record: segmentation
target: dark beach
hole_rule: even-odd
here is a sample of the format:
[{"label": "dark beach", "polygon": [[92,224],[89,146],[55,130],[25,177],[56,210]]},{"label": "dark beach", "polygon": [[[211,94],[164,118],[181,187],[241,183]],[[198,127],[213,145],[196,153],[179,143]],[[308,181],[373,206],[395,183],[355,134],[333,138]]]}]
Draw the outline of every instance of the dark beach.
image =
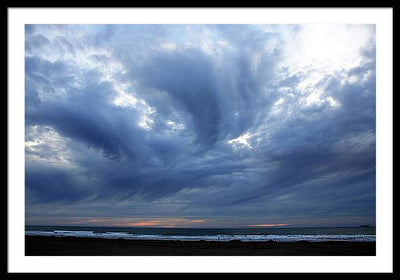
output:
[{"label": "dark beach", "polygon": [[303,241],[295,242],[244,242],[236,241],[224,242],[202,241],[162,241],[110,239],[70,237],[25,236],[25,255],[28,256],[376,256],[376,242],[348,242],[344,241],[320,242],[307,242]]}]

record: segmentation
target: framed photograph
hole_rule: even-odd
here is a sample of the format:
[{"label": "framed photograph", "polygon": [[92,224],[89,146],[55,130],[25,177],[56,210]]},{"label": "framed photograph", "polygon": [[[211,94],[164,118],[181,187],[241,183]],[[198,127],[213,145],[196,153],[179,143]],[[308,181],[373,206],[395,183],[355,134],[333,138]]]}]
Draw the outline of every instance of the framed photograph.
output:
[{"label": "framed photograph", "polygon": [[7,7],[8,25],[8,272],[393,272],[393,8],[37,8]]}]

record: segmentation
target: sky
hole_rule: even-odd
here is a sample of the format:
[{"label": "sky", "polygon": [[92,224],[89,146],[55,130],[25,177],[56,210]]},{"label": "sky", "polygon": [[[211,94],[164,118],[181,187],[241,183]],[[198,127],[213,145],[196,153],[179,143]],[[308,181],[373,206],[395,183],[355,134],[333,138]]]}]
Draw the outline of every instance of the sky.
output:
[{"label": "sky", "polygon": [[303,25],[25,25],[25,207],[26,225],[63,225],[161,227],[277,227],[375,225],[376,132],[375,45],[375,25],[307,24]]}]

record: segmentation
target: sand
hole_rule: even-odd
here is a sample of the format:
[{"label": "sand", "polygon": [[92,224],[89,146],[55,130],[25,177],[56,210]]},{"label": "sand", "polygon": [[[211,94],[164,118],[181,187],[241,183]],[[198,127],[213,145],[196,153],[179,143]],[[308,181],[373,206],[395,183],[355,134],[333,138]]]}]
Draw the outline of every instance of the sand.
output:
[{"label": "sand", "polygon": [[25,255],[28,256],[376,256],[376,246],[375,242],[344,242],[339,241],[327,242],[307,242],[303,241],[297,242],[242,242],[238,241],[224,242],[202,241],[149,241],[114,239],[84,238],[76,237],[55,237],[33,236],[25,236]]}]

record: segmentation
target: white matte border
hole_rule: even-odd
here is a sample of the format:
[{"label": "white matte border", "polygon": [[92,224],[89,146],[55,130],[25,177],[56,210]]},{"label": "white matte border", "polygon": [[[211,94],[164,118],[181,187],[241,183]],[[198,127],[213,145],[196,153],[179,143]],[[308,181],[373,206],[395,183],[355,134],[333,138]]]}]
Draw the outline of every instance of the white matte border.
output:
[{"label": "white matte border", "polygon": [[[393,51],[392,47],[393,29],[393,11],[389,8],[300,8],[239,8],[188,9],[184,8],[153,9],[145,8],[8,8],[8,165],[8,272],[15,272],[393,272],[393,254],[393,203],[393,141],[393,86]],[[24,257],[24,224],[25,220],[24,197],[24,78],[24,24],[141,24],[193,24],[197,23],[220,24],[287,24],[320,23],[376,24],[377,57],[376,126],[377,155],[376,198],[377,255],[372,257],[269,257],[262,257],[96,257]]]}]

